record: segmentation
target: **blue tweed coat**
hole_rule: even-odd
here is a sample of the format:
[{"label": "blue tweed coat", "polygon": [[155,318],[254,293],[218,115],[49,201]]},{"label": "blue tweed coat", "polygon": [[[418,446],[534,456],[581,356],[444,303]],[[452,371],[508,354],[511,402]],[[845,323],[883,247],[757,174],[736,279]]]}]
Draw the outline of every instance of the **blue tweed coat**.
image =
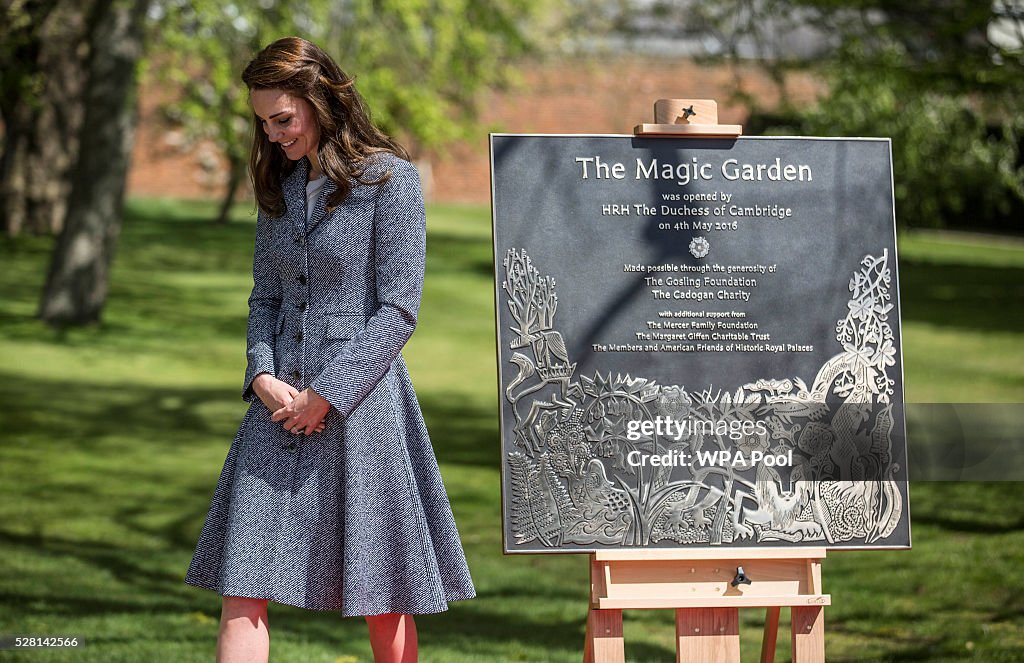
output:
[{"label": "blue tweed coat", "polygon": [[[448,601],[473,598],[474,590],[449,504],[410,378],[400,352],[416,326],[425,260],[425,218],[418,173],[410,163],[390,155],[375,158],[364,179],[372,181],[387,169],[393,175],[382,185],[355,184],[348,198],[329,215],[324,205],[336,186],[328,180],[310,221],[306,221],[305,185],[309,163],[304,157],[282,184],[287,211],[281,219],[258,214],[243,396],[250,404],[228,453],[185,582],[226,595],[253,597],[318,610],[341,610],[344,616],[445,611]],[[301,390],[309,386],[331,403],[323,431],[306,436],[289,434],[251,390],[252,378],[265,371]]]}]

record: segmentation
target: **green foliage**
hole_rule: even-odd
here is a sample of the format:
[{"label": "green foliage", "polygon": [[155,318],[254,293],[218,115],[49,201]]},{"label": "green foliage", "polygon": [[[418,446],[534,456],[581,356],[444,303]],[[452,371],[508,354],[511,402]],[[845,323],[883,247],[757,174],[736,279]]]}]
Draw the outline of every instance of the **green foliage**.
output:
[{"label": "green foliage", "polygon": [[153,68],[171,87],[170,96],[177,99],[167,107],[171,118],[189,131],[192,140],[213,139],[231,160],[244,159],[250,142],[251,111],[240,75],[245,65],[261,47],[284,35],[300,35],[319,44],[335,57],[344,71],[357,78],[357,85],[382,130],[410,144],[414,151],[466,136],[472,129],[480,90],[506,81],[512,59],[531,49],[527,25],[537,5],[526,0],[262,0],[258,3],[224,3],[213,0],[165,0],[160,6],[161,19],[154,25]]},{"label": "green foliage", "polygon": [[1024,99],[1024,10],[1017,1],[1004,0],[988,3],[966,0],[798,0],[796,4],[815,10],[819,25],[839,35],[839,44],[825,68],[830,93],[818,107],[803,115],[807,132],[847,135],[887,135],[892,137],[898,216],[908,226],[954,225],[972,228],[994,228],[1021,232],[1024,209],[1024,162],[1021,157],[1023,122],[1018,110]]},{"label": "green foliage", "polygon": [[[729,102],[746,106],[755,114],[748,127],[757,132],[892,137],[898,219],[902,225],[925,226],[951,225],[1024,232],[1024,161],[1021,156],[1024,96],[1024,4],[1019,0],[793,0],[725,0],[709,3],[656,0],[583,0],[583,6],[604,9],[592,23],[642,46],[645,38],[688,39],[691,44],[700,43],[704,60],[738,64],[754,60],[776,85],[781,102],[769,110],[779,122],[768,124],[763,103],[744,89],[738,77]],[[788,94],[787,78],[794,70],[821,74],[828,90],[816,107],[798,106]]]},{"label": "green foliage", "polygon": [[474,123],[477,98],[482,89],[507,82],[513,61],[536,46],[530,26],[540,7],[530,0],[357,0],[334,6],[324,40],[340,58],[339,64],[350,74],[357,76],[357,85],[373,111],[377,122],[389,133],[407,136],[417,148],[435,147],[453,139],[467,137],[477,128]]},{"label": "green foliage", "polygon": [[[1024,123],[1019,115],[989,121],[980,111],[977,99],[968,92],[944,92],[917,84],[904,65],[903,53],[895,47],[870,55],[873,66],[864,66],[865,58],[856,52],[828,69],[828,93],[817,105],[802,113],[800,131],[808,135],[891,136],[898,221],[903,225],[918,227],[940,227],[950,223],[966,227],[999,227],[1020,231],[1024,229],[1019,220],[1012,224],[1001,222],[1024,202],[1024,169],[1021,165],[1020,138]],[[998,128],[990,131],[989,122],[999,122]]]},{"label": "green foliage", "polygon": [[[0,5],[0,93],[5,101],[14,99],[21,103],[31,104],[37,107],[39,103],[38,96],[42,93],[44,80],[34,61],[38,56],[38,37],[36,25],[44,19],[52,7],[46,3],[31,4],[24,0],[11,0]],[[10,112],[10,108],[0,100],[0,116],[5,112]]]},{"label": "green foliage", "polygon": [[187,2],[183,0],[168,0],[158,4],[157,19],[151,25],[149,72],[168,88],[167,95],[171,100],[162,107],[168,119],[183,131],[189,144],[211,139],[232,163],[244,162],[247,156],[252,111],[248,106],[245,87],[240,80],[241,68],[269,37],[268,30],[277,17],[270,11],[263,20],[255,20],[256,8],[246,4],[250,15],[246,15],[235,5],[206,0]]},{"label": "green foliage", "polygon": [[[1013,99],[1020,100],[1024,87],[1024,10],[1019,0],[995,0],[988,2],[973,0],[787,0],[792,6],[806,12],[812,25],[835,37],[836,48],[827,53],[833,62],[876,70],[896,68],[909,86],[945,95],[971,94],[990,110],[1011,110],[1006,104]],[[898,50],[899,58],[892,58],[893,49]]]},{"label": "green foliage", "polygon": [[808,64],[824,75],[828,91],[816,107],[798,110],[800,132],[821,135],[878,135],[892,137],[898,221],[903,225],[923,227],[951,226],[1024,232],[1024,160],[1021,155],[1024,120],[1018,111],[1024,100],[1024,10],[1018,2],[1000,0],[990,3],[962,0],[794,0],[789,6],[804,13],[809,24],[834,37],[834,45],[823,51],[818,62]]}]

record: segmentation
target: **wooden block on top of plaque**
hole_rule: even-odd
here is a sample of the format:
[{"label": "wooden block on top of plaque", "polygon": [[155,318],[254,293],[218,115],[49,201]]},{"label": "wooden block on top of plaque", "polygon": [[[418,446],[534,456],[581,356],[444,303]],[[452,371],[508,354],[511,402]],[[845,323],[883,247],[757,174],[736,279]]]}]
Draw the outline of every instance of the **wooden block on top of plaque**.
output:
[{"label": "wooden block on top of plaque", "polygon": [[640,136],[691,136],[728,138],[741,136],[743,128],[739,125],[724,125],[718,123],[718,109],[716,101],[707,99],[660,99],[655,102],[655,123],[646,123],[634,126],[634,134]]}]

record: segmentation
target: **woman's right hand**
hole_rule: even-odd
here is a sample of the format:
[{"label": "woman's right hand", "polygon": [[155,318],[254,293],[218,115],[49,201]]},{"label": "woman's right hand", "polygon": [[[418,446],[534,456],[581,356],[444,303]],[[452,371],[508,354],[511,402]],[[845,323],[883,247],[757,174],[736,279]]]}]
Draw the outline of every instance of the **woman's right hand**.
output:
[{"label": "woman's right hand", "polygon": [[279,380],[269,373],[261,373],[254,378],[252,384],[253,390],[269,410],[274,411],[290,403],[298,393],[296,389],[286,382]]},{"label": "woman's right hand", "polygon": [[[286,382],[278,379],[269,373],[262,373],[253,378],[252,387],[253,391],[270,411],[274,412],[287,405],[298,395],[299,391]],[[326,425],[322,419],[316,427],[316,431],[322,431]]]}]

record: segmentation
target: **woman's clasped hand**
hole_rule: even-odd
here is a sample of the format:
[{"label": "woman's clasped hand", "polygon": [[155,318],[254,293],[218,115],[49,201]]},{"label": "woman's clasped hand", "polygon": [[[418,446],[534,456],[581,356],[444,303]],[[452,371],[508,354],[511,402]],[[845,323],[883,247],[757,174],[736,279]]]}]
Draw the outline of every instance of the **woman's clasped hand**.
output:
[{"label": "woman's clasped hand", "polygon": [[300,392],[288,383],[274,377],[268,373],[263,373],[253,380],[253,390],[272,414],[271,419],[282,423],[285,430],[296,434],[318,432],[325,429],[325,417],[330,408],[329,402],[308,388]]}]

